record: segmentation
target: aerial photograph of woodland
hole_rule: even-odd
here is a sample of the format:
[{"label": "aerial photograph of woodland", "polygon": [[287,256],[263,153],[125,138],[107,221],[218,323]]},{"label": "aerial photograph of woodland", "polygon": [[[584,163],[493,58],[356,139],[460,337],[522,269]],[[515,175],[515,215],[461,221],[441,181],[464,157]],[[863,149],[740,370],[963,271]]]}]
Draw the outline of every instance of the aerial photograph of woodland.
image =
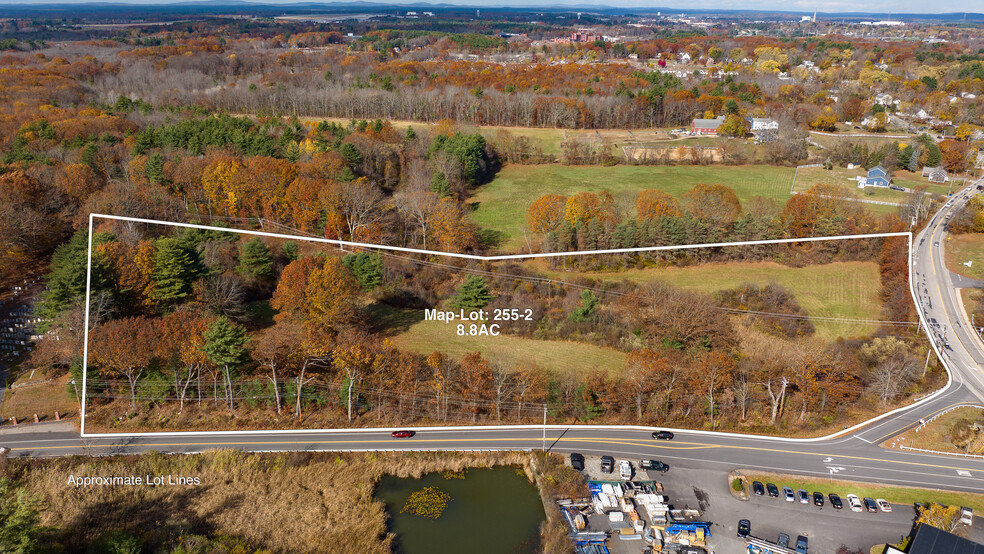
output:
[{"label": "aerial photograph of woodland", "polygon": [[[984,166],[984,17],[959,14],[897,16],[643,9],[365,4],[273,6],[216,2],[161,5],[0,5],[0,368],[6,379],[0,412],[1,426],[64,425],[90,433],[297,430],[492,425],[637,425],[803,438],[821,437],[916,402],[949,382],[921,327],[910,279],[912,238],[956,192],[975,184]],[[391,552],[414,552],[410,534],[401,542],[373,488],[382,474],[411,477],[472,467],[514,466],[556,512],[555,495],[590,496],[582,479],[558,457],[540,453],[253,454],[201,448],[188,457],[118,452],[96,465],[82,457],[1,462],[0,492],[22,519],[6,525],[19,547],[0,542],[1,552]],[[212,474],[216,485],[204,492],[65,489],[65,472],[120,472],[130,464],[145,472]],[[967,279],[984,280],[984,202],[975,196],[949,220],[946,265]],[[548,510],[545,522],[504,552],[575,552],[561,518]],[[947,438],[949,449],[984,451],[984,412],[977,409]],[[969,317],[984,316],[984,295],[969,288],[959,294]],[[327,516],[287,512],[294,503],[315,503]],[[337,496],[309,495],[318,480]]]}]

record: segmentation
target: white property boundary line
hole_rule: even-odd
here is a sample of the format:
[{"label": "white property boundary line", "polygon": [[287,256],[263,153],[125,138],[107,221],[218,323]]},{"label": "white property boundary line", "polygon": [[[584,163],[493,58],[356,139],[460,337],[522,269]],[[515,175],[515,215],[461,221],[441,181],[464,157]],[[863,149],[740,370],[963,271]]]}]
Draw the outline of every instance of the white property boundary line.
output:
[{"label": "white property boundary line", "polygon": [[[88,337],[89,329],[93,224],[95,218],[188,228],[233,232],[248,235],[316,242],[340,246],[346,246],[489,261],[573,256],[578,255],[611,254],[738,246],[777,244],[897,237],[907,237],[910,293],[919,314],[920,323],[929,336],[927,324],[919,308],[911,277],[913,236],[911,232],[879,233],[841,236],[712,243],[587,251],[487,256],[443,252],[392,246],[230,228],[120,216],[90,213],[86,273],[83,361],[83,386],[80,433],[82,438],[114,438],[172,436],[176,437],[295,434],[300,435],[361,432],[389,432],[395,428],[350,428],[328,429],[162,432],[118,433],[85,433],[85,426],[88,356]],[[946,386],[915,403],[883,414],[827,436],[812,438],[794,438],[686,429],[671,429],[675,431],[702,435],[758,439],[787,442],[817,442],[833,439],[895,414],[908,410],[931,401],[949,389],[953,379],[949,369],[943,361],[948,377]],[[504,426],[485,426],[415,427],[414,430],[431,431],[530,429],[568,430],[572,425],[508,425]],[[624,425],[577,425],[581,429],[653,431],[655,427]],[[930,341],[939,360],[944,360],[930,337]]]}]

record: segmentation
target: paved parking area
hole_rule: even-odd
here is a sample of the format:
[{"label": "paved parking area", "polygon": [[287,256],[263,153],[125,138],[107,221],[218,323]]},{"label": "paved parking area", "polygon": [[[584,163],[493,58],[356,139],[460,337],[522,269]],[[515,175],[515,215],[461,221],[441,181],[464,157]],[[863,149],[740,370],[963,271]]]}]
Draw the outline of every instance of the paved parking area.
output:
[{"label": "paved parking area", "polygon": [[[717,553],[744,553],[744,541],[736,536],[738,519],[750,519],[752,535],[770,541],[775,541],[780,531],[789,535],[791,545],[795,544],[797,535],[807,536],[809,543],[809,553],[834,554],[841,545],[866,552],[875,544],[890,542],[896,543],[909,534],[915,515],[912,506],[895,506],[892,513],[856,513],[847,508],[837,510],[827,505],[819,509],[812,504],[790,503],[781,498],[752,496],[748,501],[740,501],[730,493],[725,475],[715,471],[674,468],[663,481],[665,490],[672,502],[689,502],[691,506],[699,506],[704,512],[704,520],[712,522],[713,544]],[[781,489],[783,483],[776,483]],[[850,491],[844,491],[842,498]]]},{"label": "paved parking area", "polygon": [[[793,545],[798,534],[808,537],[810,554],[833,554],[842,546],[866,552],[875,544],[899,542],[910,533],[916,514],[912,505],[895,505],[890,513],[852,512],[848,506],[838,511],[831,507],[828,501],[822,509],[810,504],[786,502],[781,496],[777,498],[752,496],[747,502],[733,497],[726,481],[727,475],[718,470],[694,469],[673,465],[668,473],[644,472],[637,468],[639,460],[631,459],[636,475],[633,479],[647,479],[662,483],[670,504],[676,509],[697,508],[703,513],[701,519],[712,523],[712,539],[709,546],[718,554],[737,554],[745,552],[745,542],[736,536],[738,520],[743,518],[751,521],[752,535],[770,541],[775,541],[780,532],[788,534]],[[585,474],[589,480],[618,480],[617,474],[605,474],[600,471],[600,457],[586,455]],[[984,527],[976,525],[968,534],[968,538],[980,542],[984,541]],[[622,544],[612,551],[621,552],[638,552],[642,544]],[[843,500],[851,491],[846,490],[839,494]],[[784,484],[776,482],[780,489]]]}]

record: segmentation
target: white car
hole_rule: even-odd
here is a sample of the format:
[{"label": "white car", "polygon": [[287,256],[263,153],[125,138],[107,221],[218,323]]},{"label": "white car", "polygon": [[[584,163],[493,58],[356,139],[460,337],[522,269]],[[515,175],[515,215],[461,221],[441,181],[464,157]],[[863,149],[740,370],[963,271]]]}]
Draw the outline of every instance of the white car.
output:
[{"label": "white car", "polygon": [[630,480],[632,476],[632,468],[631,463],[627,461],[621,460],[618,464],[620,477],[624,480]]},{"label": "white car", "polygon": [[862,504],[858,496],[853,494],[849,494],[845,497],[850,507],[853,512],[861,512],[863,509]]},{"label": "white car", "polygon": [[876,499],[876,503],[882,512],[892,512],[892,507],[886,500],[878,498],[880,499]]},{"label": "white car", "polygon": [[960,522],[966,525],[971,526],[973,523],[973,515],[974,513],[972,509],[967,507],[961,507],[960,518]]}]

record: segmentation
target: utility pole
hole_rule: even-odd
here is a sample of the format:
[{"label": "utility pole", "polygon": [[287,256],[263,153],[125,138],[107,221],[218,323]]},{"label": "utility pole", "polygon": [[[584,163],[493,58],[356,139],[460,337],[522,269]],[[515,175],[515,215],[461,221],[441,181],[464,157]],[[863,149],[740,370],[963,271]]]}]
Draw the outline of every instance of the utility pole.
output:
[{"label": "utility pole", "polygon": [[547,406],[545,403],[543,406],[543,435],[541,451],[545,452],[546,425],[547,415]]}]

